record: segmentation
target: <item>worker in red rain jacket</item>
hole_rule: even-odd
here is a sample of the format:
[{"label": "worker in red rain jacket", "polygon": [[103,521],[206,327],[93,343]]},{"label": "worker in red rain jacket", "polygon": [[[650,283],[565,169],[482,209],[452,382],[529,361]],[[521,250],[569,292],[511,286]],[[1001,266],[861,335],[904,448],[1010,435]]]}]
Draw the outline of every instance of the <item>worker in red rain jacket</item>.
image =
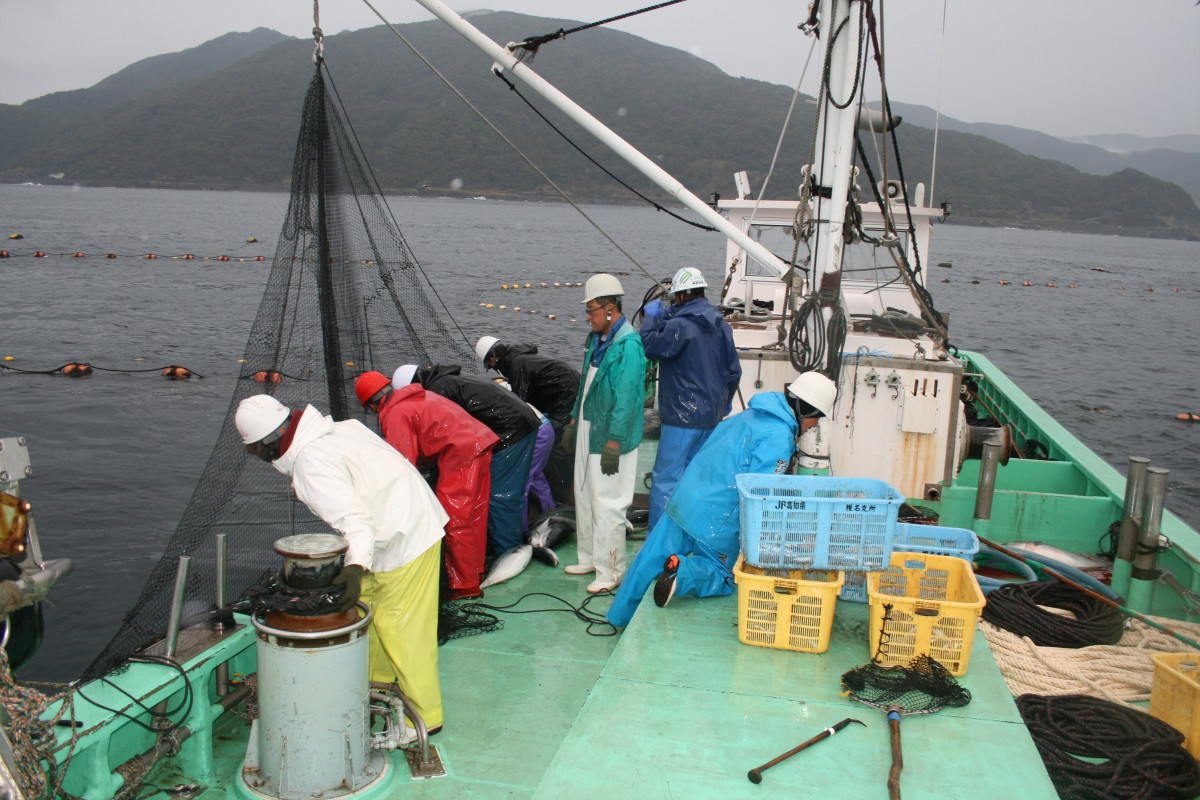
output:
[{"label": "worker in red rain jacket", "polygon": [[478,597],[487,549],[487,528],[491,475],[491,451],[498,441],[496,434],[453,402],[425,389],[417,382],[393,391],[391,379],[373,371],[361,374],[356,381],[356,394],[366,410],[379,415],[381,433],[384,439],[415,465],[420,461],[436,461],[438,473],[435,494],[450,518],[447,524],[444,553],[451,595],[455,598]]}]

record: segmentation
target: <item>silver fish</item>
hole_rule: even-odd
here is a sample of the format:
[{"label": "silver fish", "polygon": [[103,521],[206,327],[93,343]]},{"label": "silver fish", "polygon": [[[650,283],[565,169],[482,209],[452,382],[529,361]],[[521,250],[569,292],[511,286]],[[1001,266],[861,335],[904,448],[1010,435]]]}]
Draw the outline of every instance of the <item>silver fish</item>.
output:
[{"label": "silver fish", "polygon": [[551,566],[558,566],[559,560],[554,549],[568,537],[573,530],[573,524],[547,515],[527,533],[526,542],[533,547],[533,557]]},{"label": "silver fish", "polygon": [[521,544],[506,551],[498,557],[484,580],[480,583],[480,588],[486,588],[509,580],[520,574],[529,564],[532,556],[533,548],[528,544]]},{"label": "silver fish", "polygon": [[1082,570],[1095,569],[1104,569],[1112,566],[1109,562],[1097,556],[1069,551],[1048,543],[1037,541],[1024,542],[1020,541],[1004,544],[1005,548],[1027,553],[1033,556],[1041,555],[1071,567]]}]

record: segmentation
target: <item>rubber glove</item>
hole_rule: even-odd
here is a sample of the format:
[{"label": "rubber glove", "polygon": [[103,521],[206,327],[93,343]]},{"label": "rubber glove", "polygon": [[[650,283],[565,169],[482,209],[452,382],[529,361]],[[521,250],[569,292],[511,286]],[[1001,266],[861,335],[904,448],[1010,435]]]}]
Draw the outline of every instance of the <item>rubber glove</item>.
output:
[{"label": "rubber glove", "polygon": [[655,299],[646,304],[643,309],[644,324],[650,323],[652,319],[662,316],[663,310],[663,304],[661,299]]},{"label": "rubber glove", "polygon": [[619,448],[615,442],[609,442],[604,447],[600,455],[601,470],[604,475],[613,475],[618,471],[620,454]]},{"label": "rubber glove", "polygon": [[575,453],[576,426],[575,422],[571,421],[562,429],[561,444],[565,452],[570,453]]},{"label": "rubber glove", "polygon": [[347,565],[331,581],[332,586],[344,585],[344,592],[340,598],[335,601],[335,610],[339,613],[345,613],[353,608],[361,593],[361,585],[365,570],[359,565]]}]

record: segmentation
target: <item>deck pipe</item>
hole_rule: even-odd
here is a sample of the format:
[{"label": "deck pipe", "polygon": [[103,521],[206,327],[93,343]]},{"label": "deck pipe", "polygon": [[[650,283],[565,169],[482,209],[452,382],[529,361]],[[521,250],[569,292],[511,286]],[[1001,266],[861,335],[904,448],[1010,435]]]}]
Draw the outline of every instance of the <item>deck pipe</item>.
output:
[{"label": "deck pipe", "polygon": [[1118,537],[1116,557],[1114,561],[1111,583],[1112,588],[1124,597],[1129,591],[1131,573],[1136,555],[1139,523],[1146,475],[1150,460],[1143,457],[1134,456],[1129,459],[1122,514]]},{"label": "deck pipe", "polygon": [[[219,612],[227,606],[228,584],[228,562],[227,533],[218,533],[215,537],[216,552],[215,571],[215,605],[218,613],[214,618],[213,628],[219,632],[225,629],[225,616]],[[215,671],[216,691],[218,697],[225,697],[229,692],[229,667],[228,662],[224,662],[217,666]]]},{"label": "deck pipe", "polygon": [[1002,456],[1003,444],[998,438],[991,438],[983,443],[980,470],[975,503],[973,529],[978,536],[987,536],[989,532],[998,467]]},{"label": "deck pipe", "polygon": [[191,556],[181,555],[178,563],[166,639],[166,657],[173,659],[176,652],[177,642],[181,624],[187,582],[190,569]]},{"label": "deck pipe", "polygon": [[1157,565],[1157,553],[1159,549],[1159,537],[1169,471],[1161,468],[1147,467],[1146,471],[1144,501],[1142,505],[1137,542],[1137,553],[1133,563],[1127,604],[1134,609],[1148,614],[1152,608],[1154,587],[1160,574]]}]

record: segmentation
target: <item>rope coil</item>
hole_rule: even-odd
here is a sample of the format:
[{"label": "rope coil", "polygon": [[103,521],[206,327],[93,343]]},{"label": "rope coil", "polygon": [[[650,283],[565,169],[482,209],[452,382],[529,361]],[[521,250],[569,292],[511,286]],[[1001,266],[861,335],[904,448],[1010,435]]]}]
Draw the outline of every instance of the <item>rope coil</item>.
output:
[{"label": "rope coil", "polygon": [[[1018,709],[1046,765],[1056,789],[1063,800],[1140,800],[1144,798],[1194,798],[1200,791],[1200,768],[1187,750],[1182,747],[1183,735],[1167,724],[1140,710],[1128,708],[1089,696],[1048,697],[1036,695],[1022,695],[1017,700]],[[1103,759],[1095,764],[1085,759]]]},{"label": "rope coil", "polygon": [[[1006,585],[991,592],[982,613],[985,621],[1030,640],[1039,646],[1078,648],[1093,645],[1112,645],[1120,641],[1125,631],[1125,620],[1121,612],[1070,587],[1057,582],[1030,582]],[[1070,617],[1054,613],[1045,607],[1069,611]]]}]

